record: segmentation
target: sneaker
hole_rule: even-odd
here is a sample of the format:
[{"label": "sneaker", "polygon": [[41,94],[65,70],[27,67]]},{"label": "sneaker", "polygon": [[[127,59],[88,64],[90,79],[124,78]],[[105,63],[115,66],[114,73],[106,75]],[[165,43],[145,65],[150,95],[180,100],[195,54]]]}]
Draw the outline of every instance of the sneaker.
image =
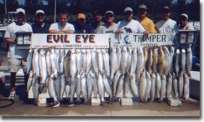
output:
[{"label": "sneaker", "polygon": [[54,102],[54,103],[52,107],[60,107],[60,102]]},{"label": "sneaker", "polygon": [[15,90],[13,91],[11,91],[8,99],[10,100],[14,100],[15,98],[16,93]]}]

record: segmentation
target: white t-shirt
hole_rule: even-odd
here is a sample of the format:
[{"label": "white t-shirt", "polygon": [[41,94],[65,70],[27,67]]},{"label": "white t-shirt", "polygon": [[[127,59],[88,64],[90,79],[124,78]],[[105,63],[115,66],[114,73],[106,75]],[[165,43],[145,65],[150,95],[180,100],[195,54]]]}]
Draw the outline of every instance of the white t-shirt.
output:
[{"label": "white t-shirt", "polygon": [[118,27],[118,25],[117,24],[113,24],[113,25],[108,27],[106,26],[99,26],[97,30],[96,29],[96,33],[115,33],[117,31]]},{"label": "white t-shirt", "polygon": [[[14,22],[8,25],[6,30],[5,35],[4,37],[7,38],[16,38],[16,33],[19,32],[32,32],[32,28],[30,24],[26,23],[25,23],[22,25],[17,25],[16,22]],[[16,48],[16,44],[10,44],[9,49],[8,57],[23,58],[25,58],[27,50],[17,50]]]},{"label": "white t-shirt", "polygon": [[65,23],[67,24],[63,27],[58,23],[53,23],[52,25],[51,23],[49,30],[55,30],[59,32],[65,30],[66,30],[70,31],[74,33],[75,29],[73,25],[74,24],[69,23]]},{"label": "white t-shirt", "polygon": [[165,33],[169,34],[170,33],[175,34],[177,30],[177,26],[176,21],[175,21],[171,19],[167,19],[169,20],[164,21],[166,20],[160,20],[160,21],[156,23],[156,27],[158,28],[160,33]]},{"label": "white t-shirt", "polygon": [[182,27],[184,28],[180,28],[178,29],[185,30],[195,30],[193,25],[191,24],[193,23],[187,23],[186,26]]},{"label": "white t-shirt", "polygon": [[141,33],[145,32],[145,30],[143,26],[136,20],[133,19],[129,22],[123,20],[118,22],[118,29],[120,29],[125,33]]}]

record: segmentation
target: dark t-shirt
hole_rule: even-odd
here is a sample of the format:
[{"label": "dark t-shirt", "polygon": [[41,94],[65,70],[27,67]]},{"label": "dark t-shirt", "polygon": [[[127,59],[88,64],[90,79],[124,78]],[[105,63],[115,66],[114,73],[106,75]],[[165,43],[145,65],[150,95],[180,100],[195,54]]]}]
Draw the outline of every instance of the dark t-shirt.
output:
[{"label": "dark t-shirt", "polygon": [[33,33],[48,33],[49,29],[49,24],[45,23],[42,25],[42,26],[36,23],[35,23],[32,25]]}]

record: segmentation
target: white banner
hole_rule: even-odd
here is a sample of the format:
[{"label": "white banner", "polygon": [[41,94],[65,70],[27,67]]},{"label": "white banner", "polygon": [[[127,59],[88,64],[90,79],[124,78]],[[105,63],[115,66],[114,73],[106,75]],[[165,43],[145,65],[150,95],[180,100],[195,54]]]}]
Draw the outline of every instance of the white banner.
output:
[{"label": "white banner", "polygon": [[31,41],[31,48],[46,48],[50,47],[61,48],[109,48],[109,34],[32,34]]},{"label": "white banner", "polygon": [[[166,34],[148,34],[148,36],[144,36],[143,34],[132,34],[128,33],[130,34],[119,34],[114,36],[115,40],[113,41],[112,42],[113,46],[114,44],[127,45],[134,45],[138,46],[151,45],[171,45],[173,44],[173,40],[170,38],[169,38],[170,36]],[[110,38],[113,39],[113,38],[114,37]]]}]

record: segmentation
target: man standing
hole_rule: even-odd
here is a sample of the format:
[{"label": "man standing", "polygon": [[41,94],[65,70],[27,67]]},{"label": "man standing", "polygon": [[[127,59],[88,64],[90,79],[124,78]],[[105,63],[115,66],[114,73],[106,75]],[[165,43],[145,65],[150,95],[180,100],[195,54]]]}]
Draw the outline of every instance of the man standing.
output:
[{"label": "man standing", "polygon": [[186,13],[182,13],[179,18],[178,28],[182,30],[194,30],[194,28],[192,24],[188,22],[188,15]]},{"label": "man standing", "polygon": [[[16,92],[15,91],[16,72],[21,68],[23,68],[25,77],[25,82],[27,82],[28,75],[25,72],[25,60],[27,56],[28,50],[22,50],[16,49],[16,33],[19,32],[32,32],[32,28],[29,24],[25,22],[26,18],[26,14],[24,9],[20,8],[19,7],[16,11],[16,22],[14,22],[8,25],[5,35],[5,39],[9,45],[9,50],[8,55],[10,66],[10,71],[11,75],[10,82],[11,91],[10,94],[9,99],[13,99],[14,100]],[[25,84],[26,86],[26,83]]]},{"label": "man standing", "polygon": [[147,31],[150,33],[156,33],[157,31],[156,32],[156,27],[153,21],[148,17],[147,16],[147,6],[143,4],[139,6],[139,20],[142,25],[145,29]]},{"label": "man standing", "polygon": [[156,23],[156,26],[158,30],[160,33],[164,33],[168,34],[170,33],[174,35],[172,36],[175,36],[177,28],[176,21],[172,20],[170,17],[171,13],[170,12],[170,8],[168,6],[164,6],[162,10],[162,20],[160,20],[160,21]]},{"label": "man standing", "polygon": [[74,33],[75,31],[75,29],[73,25],[74,24],[68,23],[68,14],[65,12],[61,12],[59,16],[59,22],[58,22],[51,24],[51,26],[49,28],[49,33],[63,33],[61,34],[65,33],[69,34],[70,33]]},{"label": "man standing", "polygon": [[122,33],[120,32],[125,33],[147,33],[143,27],[138,21],[133,19],[133,9],[129,7],[126,7],[124,10],[124,14],[125,16],[124,20],[118,22],[118,28],[117,32]]},{"label": "man standing", "polygon": [[94,12],[94,16],[93,20],[92,25],[94,29],[95,34],[98,30],[99,28],[99,27],[104,25],[104,22],[102,21],[103,17],[102,18],[102,13],[98,11],[96,11]]},{"label": "man standing", "polygon": [[35,14],[36,16],[35,21],[36,22],[32,25],[33,33],[48,33],[49,27],[50,26],[46,23],[45,22],[45,12],[42,10],[37,10]]},{"label": "man standing", "polygon": [[75,29],[75,32],[78,33],[93,33],[94,32],[93,27],[90,25],[91,24],[86,21],[86,15],[83,13],[81,12],[77,14],[77,20],[74,25]]},{"label": "man standing", "polygon": [[114,21],[114,12],[110,10],[109,10],[105,12],[105,19],[104,17],[105,21],[105,24],[101,26],[98,27],[100,28],[98,28],[96,33],[115,33],[117,30],[118,26]]}]

